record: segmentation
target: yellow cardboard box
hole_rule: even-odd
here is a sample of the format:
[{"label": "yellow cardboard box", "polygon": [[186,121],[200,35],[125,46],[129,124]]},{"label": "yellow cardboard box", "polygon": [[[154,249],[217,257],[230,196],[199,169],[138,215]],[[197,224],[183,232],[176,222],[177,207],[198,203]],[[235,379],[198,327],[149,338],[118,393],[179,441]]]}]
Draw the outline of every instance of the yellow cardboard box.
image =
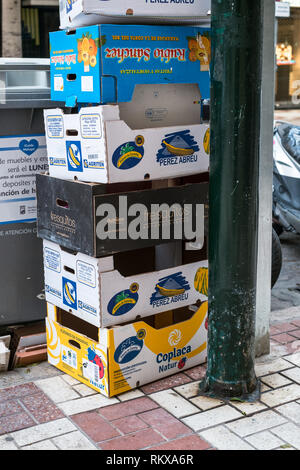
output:
[{"label": "yellow cardboard box", "polygon": [[137,387],[185,370],[205,362],[207,345],[207,332],[205,328],[205,322],[207,314],[207,302],[203,302],[199,308],[195,306],[175,310],[116,327],[100,329],[51,304],[48,304],[47,333],[48,359],[49,363],[99,392],[109,397],[131,390]]}]

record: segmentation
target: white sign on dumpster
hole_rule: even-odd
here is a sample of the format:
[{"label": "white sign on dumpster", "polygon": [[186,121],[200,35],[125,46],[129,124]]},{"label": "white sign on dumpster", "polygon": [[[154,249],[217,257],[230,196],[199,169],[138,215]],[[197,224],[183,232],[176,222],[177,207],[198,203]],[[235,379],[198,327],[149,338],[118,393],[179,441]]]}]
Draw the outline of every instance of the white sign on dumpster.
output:
[{"label": "white sign on dumpster", "polygon": [[24,135],[22,136],[13,136],[0,137],[0,225],[5,224],[19,222],[35,222],[37,210],[36,204],[35,173],[48,170],[47,160],[45,135]]},{"label": "white sign on dumpster", "polygon": [[276,17],[290,17],[290,3],[288,2],[275,1],[275,13]]}]

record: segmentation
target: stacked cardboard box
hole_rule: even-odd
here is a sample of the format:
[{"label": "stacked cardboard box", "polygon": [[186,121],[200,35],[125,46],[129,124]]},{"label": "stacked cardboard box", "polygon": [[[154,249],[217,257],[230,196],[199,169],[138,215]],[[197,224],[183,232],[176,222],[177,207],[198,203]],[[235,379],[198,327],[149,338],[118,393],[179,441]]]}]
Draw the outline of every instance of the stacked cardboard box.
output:
[{"label": "stacked cardboard box", "polygon": [[[201,118],[202,101],[209,97],[210,32],[208,27],[175,25],[169,23],[189,21],[193,15],[199,18],[208,10],[207,2],[201,0],[188,2],[157,5],[134,0],[101,2],[66,0],[61,6],[62,27],[74,28],[50,34],[52,100],[62,102],[62,108],[44,111],[50,174],[37,176],[38,214],[38,235],[44,239],[44,262],[46,299],[48,303],[47,336],[49,362],[107,396],[112,396],[204,362],[206,357],[207,280],[208,276],[205,243],[205,208],[208,202],[208,186],[205,179],[209,164],[209,127]],[[195,243],[191,244],[183,230],[186,206],[191,209],[193,223],[197,215],[193,211],[196,201],[200,206],[200,226]],[[166,218],[161,204],[170,206],[177,205]],[[103,24],[108,15],[115,24]],[[163,231],[169,227],[171,236],[166,237]],[[132,235],[132,226],[141,237]]]}]

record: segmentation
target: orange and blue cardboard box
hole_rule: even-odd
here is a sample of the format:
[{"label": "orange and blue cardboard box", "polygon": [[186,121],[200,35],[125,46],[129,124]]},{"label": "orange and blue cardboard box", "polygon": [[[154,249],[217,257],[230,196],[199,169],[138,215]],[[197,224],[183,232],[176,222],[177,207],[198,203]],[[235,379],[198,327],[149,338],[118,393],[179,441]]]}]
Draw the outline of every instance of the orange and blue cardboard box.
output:
[{"label": "orange and blue cardboard box", "polygon": [[64,102],[67,107],[73,107],[77,104],[107,104],[131,101],[135,86],[139,84],[147,85],[164,83],[175,84],[185,83],[190,84],[198,84],[202,100],[209,98],[210,82],[209,68],[211,52],[209,28],[180,26],[124,25],[94,25],[70,31],[59,31],[50,33],[50,51],[51,99],[58,102]]},{"label": "orange and blue cardboard box", "polygon": [[173,314],[173,321],[165,325],[159,323],[159,316],[154,323],[152,317],[129,324],[112,328],[98,329],[87,324],[52,305],[48,303],[47,331],[48,359],[49,363],[83,383],[108,397],[114,396],[131,390],[137,387],[177,373],[206,362],[207,352],[207,332],[205,326],[205,322],[207,315],[207,301],[191,312],[187,309],[179,313],[176,320],[176,309]]}]

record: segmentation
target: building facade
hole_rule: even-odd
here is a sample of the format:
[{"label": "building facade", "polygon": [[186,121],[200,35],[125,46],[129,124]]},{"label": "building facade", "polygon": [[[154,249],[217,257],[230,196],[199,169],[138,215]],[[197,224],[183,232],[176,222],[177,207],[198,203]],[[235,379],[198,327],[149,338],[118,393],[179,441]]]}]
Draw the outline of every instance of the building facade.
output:
[{"label": "building facade", "polygon": [[277,108],[300,108],[300,0],[291,0],[284,2],[290,4],[290,11],[289,16],[276,18],[277,27],[276,42],[276,86],[275,99]]}]

